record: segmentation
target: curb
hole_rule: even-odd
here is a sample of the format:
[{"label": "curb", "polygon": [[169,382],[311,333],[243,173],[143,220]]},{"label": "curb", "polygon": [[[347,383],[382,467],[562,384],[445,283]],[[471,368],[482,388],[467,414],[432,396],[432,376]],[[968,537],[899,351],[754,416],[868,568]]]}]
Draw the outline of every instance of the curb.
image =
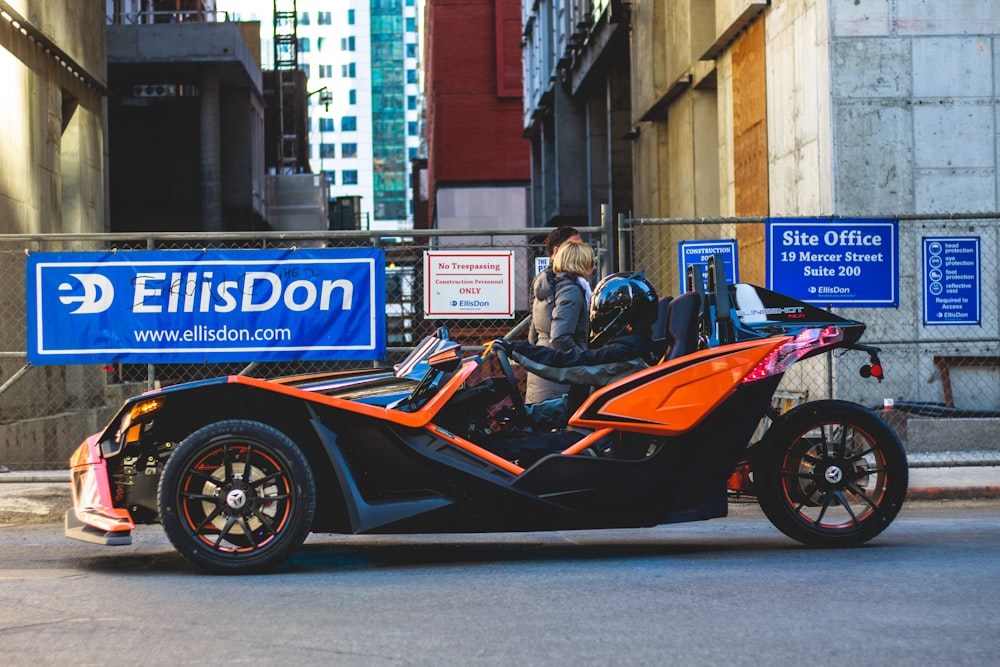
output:
[{"label": "curb", "polygon": [[0,483],[70,483],[70,476],[68,471],[53,471],[51,472],[10,472],[0,474]]},{"label": "curb", "polygon": [[933,487],[908,489],[906,500],[942,500],[991,499],[1000,498],[1000,487],[992,486],[982,487]]}]

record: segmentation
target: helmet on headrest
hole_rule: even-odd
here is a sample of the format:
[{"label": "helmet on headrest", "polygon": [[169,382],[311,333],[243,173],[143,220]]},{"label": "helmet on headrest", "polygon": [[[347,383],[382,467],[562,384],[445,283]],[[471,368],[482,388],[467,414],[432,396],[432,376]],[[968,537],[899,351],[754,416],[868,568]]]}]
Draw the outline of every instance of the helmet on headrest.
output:
[{"label": "helmet on headrest", "polygon": [[598,348],[625,332],[630,331],[645,335],[650,335],[649,328],[658,316],[658,298],[655,290],[641,272],[624,272],[611,274],[602,279],[595,287],[591,301],[590,320],[591,333],[590,338],[590,348]]}]

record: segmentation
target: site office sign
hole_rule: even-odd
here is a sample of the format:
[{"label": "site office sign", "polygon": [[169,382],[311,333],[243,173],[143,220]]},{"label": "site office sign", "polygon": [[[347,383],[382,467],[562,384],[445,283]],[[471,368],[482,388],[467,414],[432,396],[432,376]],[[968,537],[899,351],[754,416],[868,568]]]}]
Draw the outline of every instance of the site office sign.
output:
[{"label": "site office sign", "polygon": [[374,249],[292,249],[288,250],[243,250],[34,253],[27,260],[28,360],[34,364],[99,363],[180,363],[311,360],[377,360],[385,356],[385,251]]},{"label": "site office sign", "polygon": [[821,306],[868,307],[898,307],[899,297],[898,224],[894,219],[770,218],[765,223],[767,246],[767,287],[799,300]]},{"label": "site office sign", "polygon": [[427,319],[442,318],[468,319],[473,318],[511,318],[514,313],[514,295],[513,252],[497,252],[425,251],[424,256],[424,314]]}]

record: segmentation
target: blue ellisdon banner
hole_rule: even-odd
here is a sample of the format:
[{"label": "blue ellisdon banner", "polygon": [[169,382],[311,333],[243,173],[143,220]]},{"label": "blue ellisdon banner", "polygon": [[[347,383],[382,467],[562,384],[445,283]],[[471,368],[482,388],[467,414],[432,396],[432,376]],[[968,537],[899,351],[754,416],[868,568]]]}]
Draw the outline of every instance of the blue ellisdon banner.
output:
[{"label": "blue ellisdon banner", "polygon": [[375,360],[385,357],[385,252],[374,249],[290,249],[282,250],[134,251],[30,254],[27,263],[28,361],[33,364],[100,363],[181,363],[310,360]]}]

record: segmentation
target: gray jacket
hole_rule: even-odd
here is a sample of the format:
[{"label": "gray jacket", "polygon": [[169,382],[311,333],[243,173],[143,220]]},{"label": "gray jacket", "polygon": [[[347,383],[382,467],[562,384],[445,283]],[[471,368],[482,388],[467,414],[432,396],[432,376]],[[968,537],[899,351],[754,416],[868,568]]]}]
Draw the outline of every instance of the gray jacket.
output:
[{"label": "gray jacket", "polygon": [[[574,275],[563,273],[555,274],[548,269],[536,276],[531,289],[532,318],[528,333],[528,341],[533,344],[560,350],[587,350],[589,334],[589,308],[582,287]],[[535,403],[559,397],[568,392],[568,386],[556,383],[529,373],[527,379],[526,403]]]}]

